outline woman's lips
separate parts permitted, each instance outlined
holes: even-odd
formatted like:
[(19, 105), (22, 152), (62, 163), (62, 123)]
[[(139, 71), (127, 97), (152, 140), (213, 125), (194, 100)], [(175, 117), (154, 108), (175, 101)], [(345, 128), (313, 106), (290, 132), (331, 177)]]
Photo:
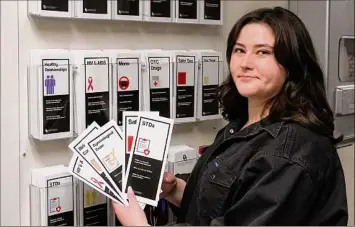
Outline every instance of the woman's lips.
[(243, 81), (248, 81), (256, 79), (258, 79), (258, 77), (252, 76), (251, 76), (242, 75), (238, 76), (238, 80), (239, 79)]

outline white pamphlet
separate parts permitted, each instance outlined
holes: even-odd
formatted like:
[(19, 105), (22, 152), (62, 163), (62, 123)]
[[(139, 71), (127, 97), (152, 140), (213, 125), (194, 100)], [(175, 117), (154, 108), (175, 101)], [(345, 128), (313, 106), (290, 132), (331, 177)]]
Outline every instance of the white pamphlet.
[(167, 159), (168, 150), (170, 143), (174, 120), (172, 119), (156, 116), (157, 117), (150, 116), (152, 117), (139, 116), (138, 121), (138, 130), (134, 141), (133, 152), (131, 152), (126, 175), (127, 175), (127, 181), (124, 189), (124, 193), (127, 193), (128, 186), (131, 186), (137, 198), (137, 201), (154, 206), (157, 206), (159, 199), (159, 195), (163, 176)]
[(119, 196), (121, 192), (115, 184), (110, 179), (109, 175), (108, 173), (104, 171), (104, 168), (101, 163), (97, 157), (87, 144), (88, 140), (89, 142), (91, 137), (92, 139), (93, 134), (97, 133), (100, 127), (96, 122), (94, 122), (88, 126), (73, 142), (69, 144), (69, 148), (75, 153), (81, 157), (104, 179)]
[(125, 155), (124, 148), (124, 140), (122, 131), (119, 128), (115, 121), (111, 120), (99, 129), (96, 133), (91, 135), (88, 138), (87, 143), (88, 147), (99, 162), (99, 165), (103, 167), (103, 171), (108, 175), (108, 180), (113, 184), (115, 189), (121, 197), (122, 195), (122, 180), (125, 173), (125, 164), (124, 159)]
[[(139, 116), (144, 116), (148, 117), (153, 116), (159, 116), (159, 112), (155, 111), (150, 112), (146, 111), (127, 111), (123, 112), (123, 119), (122, 117), (123, 122), (123, 126), (125, 141), (125, 164), (126, 170), (127, 170), (129, 158), (133, 147), (133, 143), (136, 135), (137, 133)], [(126, 183), (127, 179), (127, 175), (124, 176), (123, 181), (122, 188), (125, 188)]]
[(74, 176), (92, 187), (98, 191), (105, 195), (112, 200), (118, 203), (122, 203), (127, 204), (127, 202), (114, 192), (111, 188), (99, 174), (85, 161), (80, 157), (74, 154), (70, 162), (68, 167), (68, 171), (74, 175), (72, 176)]

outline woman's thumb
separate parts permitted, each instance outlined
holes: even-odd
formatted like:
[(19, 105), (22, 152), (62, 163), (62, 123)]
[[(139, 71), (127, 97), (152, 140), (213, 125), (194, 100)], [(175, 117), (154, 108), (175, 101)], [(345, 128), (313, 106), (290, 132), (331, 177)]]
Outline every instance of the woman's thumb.
[(130, 205), (134, 205), (133, 204), (136, 206), (139, 206), (138, 202), (137, 202), (135, 194), (131, 186), (129, 186), (128, 189), (127, 195), (129, 202)]

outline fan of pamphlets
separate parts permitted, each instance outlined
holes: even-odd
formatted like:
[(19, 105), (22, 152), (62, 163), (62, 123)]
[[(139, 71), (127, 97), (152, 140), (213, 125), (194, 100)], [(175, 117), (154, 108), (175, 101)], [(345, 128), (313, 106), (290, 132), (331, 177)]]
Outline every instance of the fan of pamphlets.
[(95, 189), (117, 203), (128, 204), (127, 197), (128, 186), (131, 186), (142, 209), (146, 204), (157, 207), (158, 204), (161, 185), (167, 159), (168, 148), (169, 148), (174, 121), (171, 119), (159, 116), (159, 112), (142, 112), (128, 111), (122, 113), (122, 126), (118, 126), (116, 122), (112, 120), (100, 127), (95, 121), (89, 126), (73, 141), (68, 145), (73, 154), (68, 167), (69, 171), (72, 175)]

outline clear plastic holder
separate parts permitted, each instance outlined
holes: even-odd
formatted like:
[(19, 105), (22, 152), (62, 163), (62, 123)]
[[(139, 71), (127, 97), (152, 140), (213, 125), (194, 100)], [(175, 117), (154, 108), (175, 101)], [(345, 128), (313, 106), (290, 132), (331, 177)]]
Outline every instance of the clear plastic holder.
[[(43, 17), (62, 18), (73, 18), (74, 16), (74, 2), (76, 2), (71, 0), (53, 1), (40, 1), (42, 0), (35, 1), (31, 0), (27, 0), (28, 15), (31, 16)], [(67, 4), (63, 4), (64, 1), (67, 1)]]
[[(168, 23), (173, 23), (175, 10), (175, 1), (164, 0), (159, 2), (159, 1), (148, 0), (144, 0), (143, 3), (143, 21), (151, 22)], [(160, 5), (163, 4), (167, 4), (168, 1), (170, 5), (168, 15), (164, 10), (167, 8), (166, 5)], [(156, 12), (158, 11), (152, 12), (151, 11), (152, 8), (155, 10), (162, 10), (162, 11)], [(154, 4), (160, 4), (159, 6), (157, 5), (152, 7), (152, 5)]]
[[(220, 1), (220, 12), (217, 14), (219, 19), (215, 19), (208, 15), (204, 15), (205, 7), (205, 1), (200, 0), (196, 1), (197, 5), (196, 18), (186, 17), (187, 18), (180, 17), (178, 10), (180, 1), (170, 1), (170, 17), (164, 17), (159, 14), (164, 14), (164, 12), (155, 12), (156, 16), (150, 14), (151, 0), (137, 0), (138, 4), (137, 9), (132, 10), (135, 6), (129, 7), (119, 5), (118, 0), (107, 0), (107, 9), (106, 13), (102, 12), (94, 12), (96, 9), (85, 9), (83, 5), (83, 0), (64, 0), (69, 2), (67, 5), (53, 1), (45, 5), (40, 1), (27, 0), (27, 12), (28, 16), (40, 18), (58, 18), (63, 19), (86, 20), (108, 20), (129, 21), (150, 22), (167, 23), (190, 24), (213, 25), (223, 25), (223, 0)], [(163, 7), (153, 7), (162, 9)], [(206, 4), (211, 5), (211, 2)], [(121, 15), (119, 12), (121, 9)], [(208, 10), (209, 13), (212, 10)], [(214, 16), (216, 13), (212, 13)]]
[(355, 111), (354, 110), (354, 82), (355, 76), (354, 77), (355, 54), (355, 36), (342, 36), (339, 41), (338, 76), (339, 81), (335, 93), (335, 114), (338, 116), (342, 116), (353, 115)]
[(158, 51), (156, 52), (152, 52), (144, 53), (144, 60), (145, 62), (142, 67), (143, 87), (143, 109), (146, 111), (158, 111), (160, 116), (168, 118), (172, 118), (173, 114), (173, 103), (172, 99), (173, 91), (173, 69), (172, 58), (168, 52), (163, 52)]
[[(90, 3), (85, 5), (83, 0), (74, 0), (75, 4), (74, 8), (75, 14), (74, 18), (89, 19), (112, 20), (112, 14), (111, 16), (112, 11), (112, 3), (111, 5), (112, 0), (97, 1), (93, 1), (96, 3), (100, 1), (101, 3), (105, 1), (107, 2), (105, 10), (104, 7), (96, 6), (96, 8), (90, 9)], [(91, 4), (93, 3), (92, 1)]]
[(202, 55), (199, 61), (199, 72), (197, 85), (198, 87), (198, 98), (197, 102), (198, 108), (197, 117), (197, 121), (212, 120), (221, 119), (222, 117), (216, 89), (223, 83), (224, 79), (224, 62), (220, 56), (214, 55)]
[(112, 65), (113, 70), (112, 83), (113, 99), (112, 97), (113, 105), (113, 112), (112, 116), (119, 126), (122, 126), (122, 116), (123, 111), (141, 111), (143, 107), (143, 92), (142, 63), (140, 58), (135, 54), (130, 55), (125, 53), (122, 57), (116, 57), (115, 61)]
[[(30, 137), (39, 140), (49, 140), (69, 138), (73, 137), (73, 133), (74, 121), (73, 117), (74, 111), (74, 100), (73, 67), (74, 67), (69, 58), (60, 58), (56, 59), (41, 59), (42, 64), (35, 64), (27, 66), (27, 78), (29, 113), (28, 112), (29, 130)], [(35, 61), (39, 59), (31, 59), (31, 61)]]
[[(224, 11), (224, 0), (215, 1), (205, 0), (197, 0), (201, 3), (199, 5), (200, 15), (199, 22), (200, 24), (209, 25), (223, 25)], [(219, 9), (219, 12), (213, 12), (216, 8)], [(217, 4), (219, 4), (219, 8), (218, 6)]]
[[(200, 0), (193, 1), (187, 2), (176, 0), (174, 4), (175, 4), (174, 13), (174, 20), (172, 20), (176, 23), (183, 24), (199, 24), (200, 22), (200, 18), (201, 6), (202, 1)], [(196, 10), (192, 10), (194, 9), (194, 4), (196, 8)]]
[(52, 184), (47, 187), (40, 187), (36, 185), (32, 184), (29, 185), (30, 201), (30, 226), (45, 226), (62, 225), (77, 226), (79, 222), (78, 204), (77, 200), (78, 186), (78, 182), (74, 181), (70, 183), (66, 183), (58, 185), (54, 180)]
[(79, 215), (80, 221), (78, 225), (83, 226), (90, 226), (94, 225), (98, 226), (112, 226), (111, 223), (112, 216), (110, 208), (111, 203), (108, 202), (111, 200), (97, 190), (84, 182), (77, 179), (79, 183), (78, 184), (78, 194), (77, 198)]
[(189, 123), (197, 121), (197, 111), (198, 89), (199, 67), (200, 64), (196, 56), (188, 52), (184, 53), (183, 52), (179, 52), (174, 55), (174, 58), (172, 64), (173, 71), (172, 82), (172, 106), (174, 123), (177, 124), (185, 123)]
[(112, 0), (112, 20), (134, 21), (142, 21), (143, 19), (143, 1), (141, 0), (132, 1), (128, 1)]
[(344, 82), (354, 82), (355, 76), (354, 70), (355, 62), (355, 37), (353, 36), (342, 36), (339, 41), (339, 69), (338, 67), (339, 72), (338, 73), (339, 81)]

